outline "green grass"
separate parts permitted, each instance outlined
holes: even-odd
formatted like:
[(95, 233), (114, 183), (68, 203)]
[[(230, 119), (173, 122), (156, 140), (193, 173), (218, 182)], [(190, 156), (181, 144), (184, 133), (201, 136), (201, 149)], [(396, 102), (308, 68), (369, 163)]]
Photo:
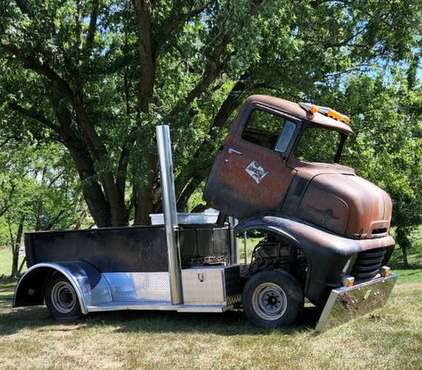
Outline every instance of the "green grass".
[[(402, 283), (422, 283), (422, 268), (414, 268), (410, 269), (394, 269), (393, 271), (399, 275), (399, 281)], [(422, 290), (422, 285), (421, 288)]]
[(0, 277), (3, 275), (8, 276), (10, 275), (12, 258), (10, 249), (8, 247), (4, 247), (0, 246)]

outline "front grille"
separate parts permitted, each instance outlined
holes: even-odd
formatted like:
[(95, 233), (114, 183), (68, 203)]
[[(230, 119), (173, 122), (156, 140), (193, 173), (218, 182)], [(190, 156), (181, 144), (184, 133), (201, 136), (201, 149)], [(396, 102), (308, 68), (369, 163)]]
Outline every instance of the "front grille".
[(374, 278), (379, 271), (382, 265), (386, 251), (386, 248), (378, 248), (359, 253), (352, 270), (351, 275), (355, 277), (356, 280), (368, 280)]

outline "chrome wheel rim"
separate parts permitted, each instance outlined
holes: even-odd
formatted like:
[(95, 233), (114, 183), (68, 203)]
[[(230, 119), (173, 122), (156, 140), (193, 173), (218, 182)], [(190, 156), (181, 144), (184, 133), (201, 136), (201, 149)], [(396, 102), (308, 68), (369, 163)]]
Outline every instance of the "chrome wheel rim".
[(287, 308), (287, 297), (283, 289), (278, 285), (270, 282), (266, 282), (259, 285), (254, 290), (252, 299), (252, 303), (254, 310), (259, 317), (265, 320), (271, 320), (271, 321), (280, 319), (285, 313)]
[(52, 304), (55, 310), (63, 314), (67, 314), (71, 312), (75, 307), (77, 301), (75, 292), (73, 288), (69, 282), (61, 281), (56, 283), (52, 289), (51, 294), (51, 298)]

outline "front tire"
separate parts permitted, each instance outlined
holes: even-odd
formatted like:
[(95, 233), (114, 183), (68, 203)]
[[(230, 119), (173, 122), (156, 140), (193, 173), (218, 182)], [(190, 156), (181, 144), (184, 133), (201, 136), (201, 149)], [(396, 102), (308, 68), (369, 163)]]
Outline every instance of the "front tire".
[(71, 283), (61, 274), (54, 274), (47, 284), (45, 291), (45, 301), (48, 309), (52, 317), (60, 321), (74, 321), (79, 319), (82, 315), (78, 297), (76, 292)]
[(262, 271), (255, 274), (246, 282), (242, 296), (242, 300), (244, 311), (247, 317), (254, 325), (264, 328), (272, 328), (288, 326), (295, 322), (299, 314), (303, 307), (304, 301), (302, 288), (293, 276), (284, 271), (278, 270), (272, 271)]

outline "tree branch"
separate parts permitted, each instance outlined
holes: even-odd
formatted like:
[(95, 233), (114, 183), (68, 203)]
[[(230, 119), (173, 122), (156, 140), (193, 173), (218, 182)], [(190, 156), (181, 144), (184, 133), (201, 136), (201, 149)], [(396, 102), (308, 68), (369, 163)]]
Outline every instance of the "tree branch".
[[(248, 70), (242, 74), (219, 109), (213, 120), (208, 132), (207, 138), (199, 146), (191, 158), (200, 158), (202, 153), (206, 153), (208, 158), (213, 151), (213, 145), (216, 135), (225, 124), (230, 116), (241, 103), (243, 95), (247, 88), (252, 76), (252, 70)], [(197, 166), (192, 165), (178, 176), (176, 180), (176, 188), (178, 196), (178, 209), (185, 209), (187, 201), (192, 193), (203, 180), (206, 176), (211, 165), (210, 160), (197, 161)]]
[(0, 217), (1, 217), (10, 209), (11, 205), (12, 196), (13, 196), (16, 185), (13, 181), (12, 184), (6, 200), (5, 200), (3, 205), (0, 209)]
[(49, 183), (47, 186), (48, 189), (50, 189), (63, 174), (65, 171), (65, 169), (64, 169), (58, 173)]
[(6, 138), (0, 143), (0, 149), (4, 146), (8, 144), (11, 140), (15, 138), (16, 137), (11, 136)]
[(20, 113), (26, 117), (37, 121), (56, 132), (58, 132), (58, 128), (53, 122), (49, 120), (41, 113), (32, 108), (31, 109), (27, 109), (21, 106), (15, 102), (9, 102), (9, 107), (16, 112)]
[(54, 71), (51, 67), (46, 64), (39, 61), (32, 55), (27, 54), (22, 50), (4, 40), (1, 40), (1, 46), (10, 54), (14, 56), (23, 63), (24, 68), (33, 70), (35, 72), (46, 77), (51, 81), (57, 83), (61, 87), (68, 97), (72, 97), (73, 93), (70, 87), (67, 82)]
[(16, 3), (18, 7), (21, 11), (23, 13), (32, 16), (32, 11), (29, 6), (27, 0), (16, 0)]
[(162, 23), (162, 25), (159, 29), (159, 33), (157, 36), (156, 48), (155, 53), (158, 55), (162, 49), (169, 40), (171, 36), (177, 33), (184, 25), (187, 21), (197, 16), (213, 3), (216, 1), (214, 0), (207, 0), (203, 4), (196, 7), (192, 7), (189, 11), (185, 12), (184, 13), (180, 12), (181, 6), (176, 1), (171, 13)]
[[(175, 116), (181, 112), (203, 93), (204, 93), (221, 74), (227, 61), (232, 55), (226, 53), (226, 48), (232, 39), (232, 31), (228, 26), (226, 26), (221, 28), (214, 39), (208, 43), (217, 46), (208, 54), (205, 67), (201, 78), (195, 86), (186, 97), (180, 99), (168, 115), (171, 118)], [(260, 7), (264, 2), (264, 0), (249, 0), (250, 9), (249, 13), (251, 17), (254, 17), (257, 13)]]
[(155, 58), (153, 48), (152, 23), (152, 6), (150, 0), (132, 0), (135, 10), (138, 33), (139, 64), (140, 68), (138, 102), (139, 111), (143, 113), (147, 113), (149, 109), (149, 104), (153, 95), (155, 76)]
[(208, 57), (205, 68), (199, 81), (189, 93), (186, 97), (181, 98), (175, 105), (168, 116), (170, 117), (174, 117), (180, 113), (205, 91), (209, 88), (209, 87), (219, 76), (223, 69), (225, 60), (221, 60), (221, 58), (224, 54), (227, 44), (231, 41), (231, 36), (229, 32), (223, 33), (223, 35), (219, 44)]
[(46, 226), (46, 230), (51, 230), (65, 215), (65, 210), (63, 209), (61, 209), (58, 213)]
[(93, 0), (92, 8), (91, 11), (90, 20), (87, 33), (85, 47), (84, 47), (86, 52), (90, 52), (92, 48), (95, 34), (97, 27), (97, 22), (99, 7), (99, 0)]
[(116, 176), (116, 184), (119, 191), (124, 198), (125, 189), (127, 174), (127, 170), (129, 162), (130, 155), (130, 151), (136, 139), (137, 130), (135, 129), (130, 132), (123, 144), (119, 159)]

